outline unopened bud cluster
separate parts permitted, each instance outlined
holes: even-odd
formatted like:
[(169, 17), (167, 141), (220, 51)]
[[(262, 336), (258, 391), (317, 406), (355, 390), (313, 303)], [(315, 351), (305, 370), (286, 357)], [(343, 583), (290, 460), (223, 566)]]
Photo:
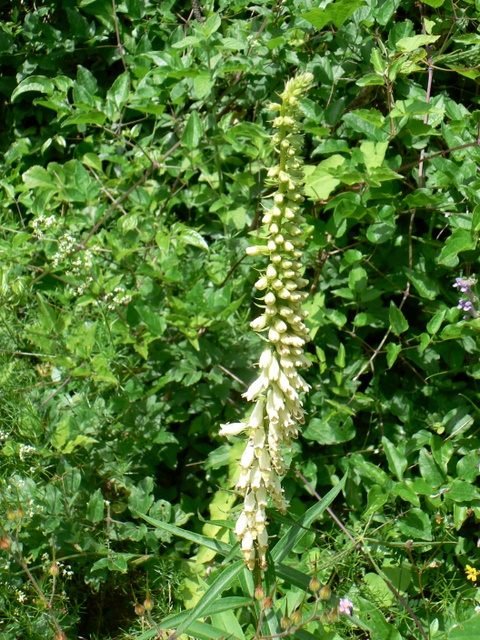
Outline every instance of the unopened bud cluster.
[(250, 256), (268, 256), (268, 265), (254, 286), (262, 293), (262, 314), (250, 324), (254, 330), (265, 334), (266, 344), (259, 361), (260, 374), (244, 395), (247, 400), (255, 402), (251, 416), (243, 422), (222, 426), (221, 435), (236, 435), (247, 430), (248, 441), (240, 462), (241, 470), (236, 489), (244, 494), (244, 506), (235, 528), (247, 567), (253, 571), (257, 562), (260, 569), (266, 569), (266, 552), (268, 545), (266, 510), (268, 498), (280, 512), (285, 513), (287, 506), (280, 481), (287, 471), (282, 449), (298, 436), (300, 424), (305, 421), (300, 394), (310, 389), (297, 370), (310, 365), (302, 350), (308, 339), (308, 330), (303, 321), (308, 313), (301, 308), (302, 303), (309, 295), (303, 290), (309, 282), (300, 275), (303, 243), (301, 227), (305, 220), (300, 213), (300, 207), (303, 202), (303, 161), (301, 157), (303, 138), (301, 134), (299, 98), (307, 91), (314, 78), (309, 72), (288, 81), (281, 96), (282, 104), (269, 104), (269, 109), (278, 113), (272, 124), (278, 129), (273, 138), (273, 145), (279, 156), (279, 163), (268, 171), (268, 184), (274, 187), (272, 206), (265, 212), (262, 222), (265, 226), (264, 243), (246, 249)]

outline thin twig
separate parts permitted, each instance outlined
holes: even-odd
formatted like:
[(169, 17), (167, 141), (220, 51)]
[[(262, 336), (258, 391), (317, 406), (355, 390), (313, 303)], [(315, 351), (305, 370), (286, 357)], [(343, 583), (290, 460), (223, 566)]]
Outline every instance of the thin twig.
[(114, 21), (116, 35), (117, 43), (117, 48), (119, 52), (125, 72), (129, 71), (128, 70), (125, 59), (124, 48), (121, 42), (119, 27), (118, 18), (117, 16), (115, 0), (112, 0), (113, 17)]
[(68, 376), (64, 381), (61, 385), (61, 386), (56, 389), (49, 397), (40, 404), (40, 408), (41, 408), (45, 405), (59, 393), (72, 379), (72, 376)]
[(247, 389), (248, 385), (247, 384), (230, 371), (221, 365), (217, 363), (218, 368), (219, 368), (225, 373), (233, 379)]
[[(433, 80), (433, 70), (431, 53), (428, 45), (425, 45), (427, 55), (428, 73), (426, 96), (426, 104), (430, 103)], [(420, 159), (418, 173), (418, 186), (421, 188), (424, 184), (425, 180), (424, 173), (424, 161), (425, 149), (423, 148), (420, 153)], [(425, 24), (425, 21), (422, 2), (420, 2), (420, 9), (423, 34), (427, 35)], [(428, 123), (428, 112), (424, 116), (423, 122), (426, 126)]]

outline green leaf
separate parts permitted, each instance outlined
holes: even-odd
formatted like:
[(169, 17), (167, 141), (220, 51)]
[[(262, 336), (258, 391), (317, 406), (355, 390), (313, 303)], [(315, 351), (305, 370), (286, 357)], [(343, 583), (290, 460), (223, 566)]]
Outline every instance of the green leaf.
[(349, 441), (354, 438), (356, 431), (351, 417), (340, 414), (335, 410), (330, 413), (327, 413), (323, 419), (313, 418), (308, 421), (308, 425), (303, 434), (306, 439), (313, 440), (322, 445), (336, 444)]
[(364, 0), (339, 0), (330, 4), (325, 9), (315, 9), (309, 12), (301, 14), (301, 18), (305, 19), (317, 29), (322, 30), (329, 22), (333, 22), (337, 28), (343, 24), (347, 17), (351, 15), (354, 11), (365, 4)]
[(207, 19), (203, 25), (196, 27), (197, 31), (201, 33), (205, 38), (209, 37), (219, 29), (221, 25), (221, 18), (219, 14), (214, 14)]
[(183, 228), (178, 236), (184, 244), (194, 246), (200, 249), (208, 251), (209, 249), (208, 244), (200, 233), (196, 230), (187, 228)]
[(367, 286), (368, 278), (366, 270), (360, 266), (355, 266), (350, 271), (348, 280), (349, 288), (354, 291), (358, 293), (364, 291)]
[(141, 518), (150, 524), (164, 531), (195, 543), (201, 546), (203, 546), (216, 552), (223, 556), (228, 556), (232, 550), (232, 546), (222, 542), (194, 532), (188, 531), (176, 526), (151, 517), (142, 513), (134, 512), (136, 516)]
[(203, 135), (203, 130), (201, 121), (197, 112), (193, 111), (190, 115), (183, 132), (181, 140), (182, 146), (184, 146), (191, 151), (197, 147)]
[(401, 310), (397, 307), (393, 301), (390, 301), (389, 318), (390, 325), (394, 334), (398, 336), (408, 330), (409, 325), (404, 315)]
[(372, 224), (368, 227), (366, 235), (367, 235), (368, 240), (374, 244), (382, 244), (389, 240), (394, 234), (397, 228), (395, 221), (392, 219), (386, 219), (384, 221)]
[(144, 0), (125, 0), (125, 2), (128, 14), (132, 19), (137, 20), (143, 18), (146, 10)]
[(442, 310), (437, 312), (428, 323), (426, 328), (428, 332), (432, 335), (436, 334), (440, 328), (442, 324), (446, 314), (446, 310)]
[(474, 500), (478, 500), (480, 496), (479, 492), (476, 487), (469, 483), (455, 478), (451, 484), (449, 492), (447, 498), (452, 500), (456, 502), (466, 502), (470, 503)]
[(129, 93), (129, 88), (130, 84), (129, 73), (125, 72), (118, 77), (110, 88), (107, 93), (107, 99), (113, 102), (119, 111), (123, 108), (127, 101)]
[(437, 296), (439, 292), (439, 287), (436, 281), (426, 275), (426, 274), (419, 271), (414, 271), (410, 269), (405, 269), (408, 278), (412, 283), (420, 295), (422, 297), (433, 301)]
[(382, 442), (390, 470), (401, 482), (403, 479), (403, 475), (408, 463), (405, 454), (400, 452), (398, 448), (383, 435)]
[(476, 238), (473, 238), (471, 233), (465, 229), (461, 228), (457, 228), (452, 232), (451, 236), (447, 239), (437, 260), (439, 264), (442, 264), (449, 267), (456, 267), (459, 262), (458, 252), (476, 249)]
[(397, 359), (398, 356), (402, 349), (402, 346), (394, 343), (389, 342), (386, 347), (387, 357), (387, 364), (390, 369)]
[(462, 622), (454, 625), (447, 636), (448, 640), (477, 640), (480, 636), (480, 615), (476, 615), (468, 620)]
[(31, 76), (21, 82), (13, 91), (11, 97), (11, 101), (15, 102), (16, 98), (23, 93), (32, 91), (44, 93), (51, 95), (55, 90), (55, 86), (52, 80), (44, 76)]
[(107, 118), (106, 114), (102, 113), (98, 111), (78, 111), (73, 115), (68, 117), (62, 121), (61, 126), (64, 127), (69, 125), (78, 124), (92, 124), (103, 125)]
[(186, 48), (190, 46), (195, 46), (200, 44), (200, 39), (194, 36), (188, 36), (181, 40), (181, 41), (177, 42), (172, 45), (172, 48), (177, 49), (181, 49)]
[(197, 604), (188, 614), (183, 622), (177, 628), (175, 634), (177, 637), (186, 632), (191, 624), (200, 618), (209, 615), (209, 610), (214, 603), (218, 600), (225, 589), (229, 588), (234, 580), (244, 568), (244, 561), (240, 560), (225, 568), (216, 576), (214, 580), (209, 586), (207, 591)]
[(414, 507), (406, 514), (401, 517), (399, 521), (398, 528), (405, 536), (414, 540), (418, 539), (423, 540), (432, 540), (431, 523), (429, 515), (419, 508)]
[(210, 74), (206, 73), (201, 73), (194, 78), (194, 87), (195, 93), (198, 99), (202, 100), (209, 95), (211, 90), (215, 83)]
[(334, 154), (327, 159), (321, 162), (315, 167), (305, 167), (306, 176), (305, 187), (305, 192), (312, 200), (323, 200), (328, 198), (332, 192), (340, 183), (340, 179), (331, 175), (330, 169), (334, 169), (341, 166), (345, 163), (345, 158), (340, 155)]
[(415, 36), (402, 38), (398, 40), (396, 46), (398, 51), (407, 52), (411, 52), (418, 48), (426, 45), (435, 43), (441, 36), (419, 35)]
[(357, 86), (363, 87), (364, 86), (383, 86), (385, 81), (383, 76), (379, 75), (376, 73), (370, 73), (372, 74), (367, 74), (361, 78), (356, 81)]
[(53, 190), (57, 190), (58, 186), (55, 184), (54, 177), (44, 168), (38, 165), (35, 165), (22, 174), (22, 178), (28, 188), (33, 189), (39, 187), (46, 187)]
[(343, 490), (347, 476), (345, 474), (342, 479), (317, 503), (311, 507), (292, 525), (286, 530), (271, 552), (272, 559), (276, 563), (281, 563), (306, 534), (309, 528), (321, 515), (330, 505), (342, 490)]
[(426, 448), (421, 448), (419, 455), (419, 466), (422, 477), (434, 488), (438, 488), (446, 479), (440, 468), (434, 459), (431, 453)]
[(363, 141), (360, 146), (360, 150), (363, 156), (363, 160), (367, 170), (370, 170), (381, 166), (385, 157), (389, 142), (383, 142)]
[(104, 517), (105, 509), (104, 498), (100, 489), (97, 489), (92, 496), (87, 506), (87, 518), (94, 523), (99, 523)]

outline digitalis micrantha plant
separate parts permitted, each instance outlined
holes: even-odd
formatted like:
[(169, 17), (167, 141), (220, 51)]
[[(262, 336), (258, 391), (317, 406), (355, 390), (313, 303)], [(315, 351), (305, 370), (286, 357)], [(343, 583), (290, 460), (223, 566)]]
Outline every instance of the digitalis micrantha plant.
[(281, 96), (282, 104), (272, 103), (267, 108), (278, 113), (272, 124), (278, 130), (271, 141), (279, 157), (279, 164), (268, 170), (268, 185), (273, 187), (272, 205), (263, 216), (264, 229), (263, 244), (248, 247), (247, 252), (250, 256), (268, 257), (268, 266), (254, 286), (263, 294), (259, 305), (264, 311), (250, 324), (254, 330), (266, 335), (266, 345), (259, 359), (260, 374), (243, 396), (255, 404), (251, 415), (242, 422), (223, 425), (220, 434), (227, 436), (248, 432), (248, 440), (240, 462), (240, 476), (235, 488), (244, 495), (244, 505), (235, 527), (245, 561), (251, 571), (257, 564), (260, 569), (266, 569), (266, 554), (268, 543), (266, 509), (269, 498), (275, 508), (284, 514), (287, 507), (280, 481), (287, 471), (283, 453), (299, 432), (299, 425), (305, 421), (300, 393), (308, 391), (309, 387), (297, 370), (310, 365), (302, 350), (308, 339), (308, 330), (303, 321), (308, 313), (300, 308), (308, 294), (302, 291), (309, 282), (301, 276), (302, 247), (301, 228), (305, 220), (299, 212), (303, 201), (303, 161), (301, 155), (303, 140), (300, 121), (302, 117), (298, 100), (309, 88), (313, 80), (312, 74), (305, 73), (288, 80)]

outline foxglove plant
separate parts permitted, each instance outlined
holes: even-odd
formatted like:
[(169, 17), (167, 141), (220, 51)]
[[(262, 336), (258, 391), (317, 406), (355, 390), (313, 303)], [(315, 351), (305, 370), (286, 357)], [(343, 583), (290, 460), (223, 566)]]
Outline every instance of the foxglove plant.
[(287, 470), (282, 448), (290, 446), (292, 438), (298, 437), (300, 424), (305, 420), (300, 393), (308, 391), (309, 386), (297, 371), (310, 364), (302, 350), (309, 337), (307, 328), (303, 322), (308, 313), (300, 308), (308, 294), (302, 290), (309, 282), (301, 276), (302, 247), (301, 228), (306, 219), (300, 214), (300, 206), (303, 202), (303, 172), (300, 97), (307, 91), (313, 80), (312, 74), (306, 73), (289, 80), (280, 96), (282, 104), (272, 103), (267, 107), (277, 114), (272, 125), (279, 130), (273, 136), (272, 143), (279, 156), (278, 164), (268, 170), (268, 184), (274, 188), (272, 206), (264, 213), (264, 244), (247, 247), (248, 256), (268, 256), (268, 266), (254, 286), (263, 293), (262, 302), (263, 313), (250, 324), (255, 331), (266, 334), (266, 344), (259, 361), (260, 374), (243, 396), (255, 404), (250, 417), (243, 422), (223, 425), (220, 434), (226, 436), (248, 432), (248, 440), (240, 462), (240, 476), (235, 488), (244, 495), (244, 504), (235, 528), (247, 567), (253, 571), (257, 562), (260, 569), (267, 569), (266, 554), (268, 543), (266, 508), (269, 499), (280, 512), (285, 513), (287, 506), (280, 481)]

